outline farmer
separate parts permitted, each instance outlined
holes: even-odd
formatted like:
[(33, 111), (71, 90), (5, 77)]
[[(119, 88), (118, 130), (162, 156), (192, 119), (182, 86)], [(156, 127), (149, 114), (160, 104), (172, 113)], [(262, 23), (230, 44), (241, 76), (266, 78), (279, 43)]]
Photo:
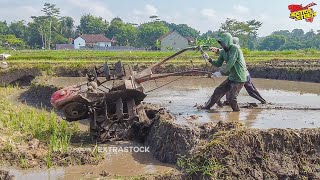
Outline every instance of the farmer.
[[(213, 73), (213, 77), (218, 77), (224, 74), (229, 74), (228, 79), (227, 79), (217, 87), (207, 103), (201, 108), (205, 109), (209, 109), (216, 103), (228, 92), (230, 93), (228, 100), (233, 111), (240, 111), (237, 101), (237, 97), (244, 84), (247, 80), (247, 71), (246, 64), (244, 59), (243, 54), (239, 46), (234, 44), (232, 37), (230, 33), (223, 33), (219, 39), (218, 38), (218, 43), (222, 46), (223, 50), (219, 54), (218, 60), (214, 61), (210, 58), (207, 53), (203, 53), (203, 57), (209, 61), (213, 66), (217, 67), (221, 67), (219, 71)], [(226, 64), (222, 67), (222, 65), (225, 60)]]
[[(252, 97), (259, 101), (263, 104), (266, 104), (266, 100), (263, 98), (262, 97), (258, 91), (253, 84), (251, 80), (251, 77), (248, 71), (247, 70), (248, 77), (247, 75), (247, 80), (244, 85), (245, 88), (248, 94)], [(230, 96), (229, 92), (227, 93), (226, 94), (226, 101), (222, 104), (220, 100), (216, 103), (220, 106), (227, 105), (229, 105), (228, 97)], [(240, 48), (239, 39), (238, 37), (237, 37), (233, 37), (233, 44), (238, 45)], [(223, 49), (215, 48), (217, 47), (211, 47), (213, 48), (209, 48), (214, 52), (219, 53), (221, 51), (223, 51)]]

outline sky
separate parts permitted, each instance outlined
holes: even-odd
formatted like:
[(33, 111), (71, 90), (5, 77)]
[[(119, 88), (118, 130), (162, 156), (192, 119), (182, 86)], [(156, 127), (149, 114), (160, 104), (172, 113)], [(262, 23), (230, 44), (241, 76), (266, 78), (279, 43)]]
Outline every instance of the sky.
[[(216, 31), (227, 18), (231, 18), (241, 21), (245, 21), (255, 19), (263, 23), (262, 26), (258, 32), (259, 36), (266, 36), (277, 30), (292, 30), (298, 28), (307, 31), (312, 30), (320, 30), (320, 0), (311, 1), (305, 0), (269, 0), (265, 1), (257, 0), (226, 0), (222, 1), (208, 0), (0, 0), (0, 21), (14, 22), (20, 20), (31, 21), (30, 17), (42, 14), (41, 10), (44, 3), (48, 2), (57, 5), (60, 9), (61, 16), (72, 16), (78, 26), (80, 17), (85, 14), (90, 14), (101, 17), (109, 21), (118, 16), (126, 22), (135, 23), (139, 24), (150, 21), (149, 15), (158, 15), (160, 19), (178, 24), (187, 24), (203, 33), (209, 30)], [(289, 18), (290, 12), (287, 5), (294, 4), (301, 4), (304, 6), (312, 2), (319, 3), (312, 8), (319, 14), (315, 19), (313, 23), (303, 21), (296, 21)]]

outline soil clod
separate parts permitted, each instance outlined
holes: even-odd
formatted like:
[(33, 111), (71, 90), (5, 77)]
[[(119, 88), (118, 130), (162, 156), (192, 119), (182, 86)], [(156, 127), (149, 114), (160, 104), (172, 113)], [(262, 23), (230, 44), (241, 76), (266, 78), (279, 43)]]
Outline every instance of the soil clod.
[(14, 178), (14, 176), (9, 174), (9, 172), (8, 171), (0, 170), (0, 180), (13, 180)]

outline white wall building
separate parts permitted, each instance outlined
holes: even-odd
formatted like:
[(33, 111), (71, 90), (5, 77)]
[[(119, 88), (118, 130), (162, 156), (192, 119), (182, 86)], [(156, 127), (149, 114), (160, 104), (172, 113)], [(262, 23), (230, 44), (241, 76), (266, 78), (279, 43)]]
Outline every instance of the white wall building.
[(74, 40), (74, 48), (76, 49), (80, 49), (80, 47), (111, 47), (111, 40), (104, 36), (105, 35), (99, 34), (83, 34)]
[(86, 45), (85, 40), (80, 37), (79, 37), (75, 39), (74, 42), (74, 49), (80, 49), (81, 46), (85, 46)]
[(157, 40), (160, 40), (161, 42), (161, 51), (177, 51), (182, 49), (188, 47), (190, 43), (192, 43), (188, 38), (184, 37), (175, 31), (173, 31), (164, 35)]

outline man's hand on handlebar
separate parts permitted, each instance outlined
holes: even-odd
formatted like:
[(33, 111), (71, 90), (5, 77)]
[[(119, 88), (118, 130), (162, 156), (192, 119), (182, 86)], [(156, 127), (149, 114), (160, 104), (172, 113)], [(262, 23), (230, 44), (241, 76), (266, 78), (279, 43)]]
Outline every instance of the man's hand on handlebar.
[(209, 50), (217, 54), (220, 54), (218, 53), (222, 50), (220, 48), (214, 47), (209, 47)]

